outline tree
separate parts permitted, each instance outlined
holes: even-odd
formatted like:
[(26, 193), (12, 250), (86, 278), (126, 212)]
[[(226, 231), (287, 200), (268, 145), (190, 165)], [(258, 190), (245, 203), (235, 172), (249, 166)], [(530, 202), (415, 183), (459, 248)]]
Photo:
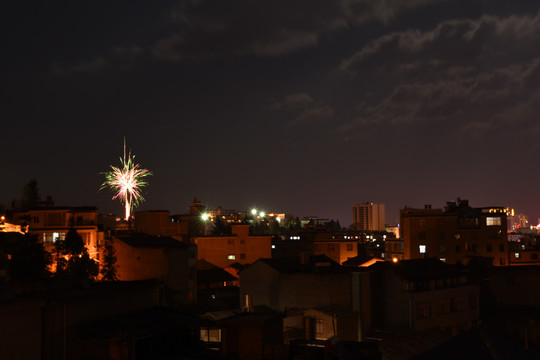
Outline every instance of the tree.
[(218, 216), (215, 219), (213, 226), (214, 224), (211, 235), (216, 236), (223, 236), (230, 235), (231, 233), (231, 228), (229, 224), (224, 223), (222, 219)]
[(39, 190), (37, 185), (37, 181), (35, 179), (31, 179), (24, 187), (22, 193), (21, 199), (21, 203), (22, 207), (29, 208), (37, 206), (40, 199)]
[(68, 232), (64, 241), (58, 240), (56, 242), (56, 252), (55, 256), (56, 264), (56, 270), (55, 277), (68, 279), (72, 281), (76, 284), (84, 284), (93, 280), (99, 274), (99, 268), (96, 262), (92, 259), (90, 257), (84, 245), (84, 243), (81, 237), (73, 227)]
[(36, 236), (27, 234), (23, 235), (16, 233), (0, 233), (0, 268), (5, 268), (12, 282), (32, 282), (41, 280), (49, 276), (48, 268), (51, 262), (50, 256)]
[(100, 272), (101, 276), (101, 280), (106, 281), (114, 281), (118, 280), (117, 271), (117, 259), (115, 253), (115, 249), (113, 245), (113, 239), (106, 239), (104, 246), (103, 257), (101, 263), (101, 267)]

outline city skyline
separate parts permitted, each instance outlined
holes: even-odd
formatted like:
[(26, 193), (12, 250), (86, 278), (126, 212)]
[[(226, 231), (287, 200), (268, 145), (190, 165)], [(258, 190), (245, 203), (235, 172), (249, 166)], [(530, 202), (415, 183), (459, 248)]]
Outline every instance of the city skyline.
[(540, 150), (536, 115), (540, 109), (540, 14), (537, 2), (419, 0), (405, 3), (395, 2), (341, 0), (334, 2), (237, 2), (224, 4), (213, 1), (165, 1), (158, 4), (106, 3), (76, 4), (9, 4), (6, 13), (6, 55), (2, 60), (3, 178), (0, 190), (0, 205), (19, 197), (27, 181), (36, 178), (43, 198), (50, 194), (59, 206), (95, 206), (104, 212), (122, 213), (123, 207), (98, 189), (103, 180), (101, 173), (121, 155), (123, 136), (140, 163), (154, 172), (139, 210), (166, 209), (174, 213), (184, 213), (196, 196), (207, 206), (242, 209), (259, 208), (339, 220), (344, 227), (351, 223), (351, 205), (368, 201), (385, 203), (387, 223), (395, 222), (404, 206), (421, 208), (427, 203), (438, 209), (459, 197), (470, 200), (473, 207), (504, 206), (526, 215), (534, 225), (540, 216), (536, 191)]

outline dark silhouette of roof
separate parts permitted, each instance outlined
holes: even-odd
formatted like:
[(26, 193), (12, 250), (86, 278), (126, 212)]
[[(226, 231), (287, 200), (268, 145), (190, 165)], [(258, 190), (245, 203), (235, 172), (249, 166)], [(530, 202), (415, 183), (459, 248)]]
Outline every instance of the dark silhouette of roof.
[(539, 359), (538, 355), (534, 354), (500, 334), (486, 329), (474, 328), (456, 336), (434, 348), (414, 358), (415, 360), (432, 359), (455, 359), (459, 358), (478, 359)]
[(190, 246), (190, 245), (182, 242), (171, 237), (160, 236), (156, 236), (143, 234), (119, 234), (114, 237), (118, 239), (130, 246), (140, 248), (186, 248)]
[(370, 270), (375, 271), (388, 270), (392, 270), (405, 279), (414, 280), (427, 280), (458, 276), (464, 274), (464, 268), (459, 265), (445, 263), (436, 258), (427, 258), (421, 259), (402, 260), (396, 263), (390, 262), (378, 262), (370, 266)]
[(293, 257), (276, 258), (266, 259), (260, 259), (256, 262), (263, 262), (277, 271), (281, 273), (302, 273), (325, 272), (345, 272), (345, 270), (336, 262), (325, 255), (313, 255), (315, 256), (305, 257), (303, 261), (301, 256)]

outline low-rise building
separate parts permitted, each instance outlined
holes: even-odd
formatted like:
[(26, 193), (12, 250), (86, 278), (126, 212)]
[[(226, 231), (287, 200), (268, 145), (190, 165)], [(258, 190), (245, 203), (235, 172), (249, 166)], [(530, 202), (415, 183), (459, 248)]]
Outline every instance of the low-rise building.
[(232, 235), (226, 236), (204, 236), (194, 238), (194, 242), (197, 246), (198, 250), (198, 259), (203, 259), (219, 267), (224, 268), (234, 263), (238, 263), (243, 265), (253, 263), (259, 259), (264, 258), (270, 258), (272, 254), (272, 247), (271, 236), (267, 235), (259, 236), (249, 234), (250, 225), (244, 224), (231, 224)]
[(98, 229), (98, 209), (94, 207), (58, 207), (41, 207), (24, 210), (19, 210), (13, 211), (11, 216), (13, 223), (28, 227), (28, 232), (33, 235), (37, 235), (39, 240), (43, 243), (46, 250), (52, 252), (56, 241), (63, 241), (69, 230), (73, 227), (83, 240), (89, 254), (92, 259), (99, 260), (99, 246), (103, 243), (104, 233)]
[(130, 281), (136, 280), (157, 279), (161, 281), (174, 292), (173, 299), (174, 303), (194, 303), (196, 299), (197, 282), (196, 277), (196, 247), (192, 244), (182, 242), (170, 237), (162, 237), (139, 234), (128, 234), (124, 235), (117, 235), (112, 239), (116, 254), (118, 275), (119, 280)]

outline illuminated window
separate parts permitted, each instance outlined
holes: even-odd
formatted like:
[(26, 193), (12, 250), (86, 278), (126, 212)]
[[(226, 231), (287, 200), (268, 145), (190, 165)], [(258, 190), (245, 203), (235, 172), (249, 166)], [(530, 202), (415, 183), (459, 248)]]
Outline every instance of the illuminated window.
[(316, 333), (322, 333), (324, 328), (323, 327), (323, 320), (321, 319), (316, 319)]
[(515, 258), (518, 259), (520, 258), (520, 253), (515, 253)]
[(486, 225), (489, 226), (500, 226), (501, 224), (501, 218), (499, 217), (486, 217)]
[(228, 256), (228, 260), (235, 260), (236, 258), (234, 254), (229, 254)]
[(271, 246), (273, 250), (274, 249), (276, 248), (276, 245), (273, 245)]
[(426, 245), (419, 245), (419, 252), (422, 254), (426, 253)]

